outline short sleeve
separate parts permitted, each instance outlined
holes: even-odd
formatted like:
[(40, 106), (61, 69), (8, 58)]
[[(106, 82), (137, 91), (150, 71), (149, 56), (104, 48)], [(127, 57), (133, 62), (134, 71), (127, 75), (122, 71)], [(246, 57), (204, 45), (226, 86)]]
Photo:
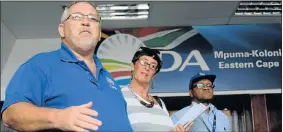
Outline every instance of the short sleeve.
[(47, 80), (45, 75), (42, 70), (38, 67), (28, 62), (26, 62), (18, 68), (14, 75), (10, 81), (8, 87), (7, 85), (6, 93), (6, 97), (2, 108), (1, 113), (9, 106), (18, 102), (25, 102), (30, 103), (37, 106), (42, 106), (44, 101), (43, 102), (43, 98), (44, 90), (47, 84)]

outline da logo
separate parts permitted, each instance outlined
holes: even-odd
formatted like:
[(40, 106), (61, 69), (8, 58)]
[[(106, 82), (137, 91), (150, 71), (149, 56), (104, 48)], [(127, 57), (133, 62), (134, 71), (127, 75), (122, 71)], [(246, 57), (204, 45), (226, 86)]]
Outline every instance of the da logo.
[(109, 71), (118, 84), (119, 85), (126, 85), (130, 82), (131, 74), (130, 67), (131, 61), (135, 53), (141, 46), (145, 46), (143, 42), (137, 38), (129, 34), (116, 34), (106, 38), (100, 45), (97, 51), (97, 55), (100, 59), (104, 67), (105, 68)]

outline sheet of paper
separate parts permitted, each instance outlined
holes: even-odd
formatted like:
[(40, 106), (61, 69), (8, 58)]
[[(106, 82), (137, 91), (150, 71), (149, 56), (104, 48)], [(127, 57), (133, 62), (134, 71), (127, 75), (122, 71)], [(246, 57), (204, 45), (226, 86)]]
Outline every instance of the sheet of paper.
[[(172, 123), (174, 123), (174, 127), (175, 126), (180, 123), (180, 124), (184, 125), (189, 122), (193, 121), (194, 120), (206, 110), (209, 106), (206, 106), (200, 103), (201, 104), (194, 104), (178, 121)], [(187, 126), (183, 126), (185, 127)]]

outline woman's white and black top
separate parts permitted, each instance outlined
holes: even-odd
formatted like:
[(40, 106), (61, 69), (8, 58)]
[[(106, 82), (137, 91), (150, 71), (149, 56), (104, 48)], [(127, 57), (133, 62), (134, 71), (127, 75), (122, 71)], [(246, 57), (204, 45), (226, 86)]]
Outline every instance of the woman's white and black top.
[[(168, 112), (164, 103), (160, 98), (162, 105), (162, 109), (159, 104), (154, 104), (153, 108), (148, 108), (141, 104), (139, 100), (149, 103), (149, 102), (145, 100), (130, 90), (129, 86), (126, 86), (121, 88), (125, 99), (127, 103), (127, 107), (128, 117), (134, 131), (172, 131), (173, 129), (173, 122), (172, 122)], [(136, 99), (135, 96), (140, 99)]]

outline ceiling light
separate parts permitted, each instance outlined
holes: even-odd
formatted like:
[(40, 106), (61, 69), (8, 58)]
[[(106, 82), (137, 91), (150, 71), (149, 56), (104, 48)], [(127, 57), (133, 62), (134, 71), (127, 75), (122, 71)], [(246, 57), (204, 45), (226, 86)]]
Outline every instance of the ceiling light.
[(116, 4), (118, 5), (112, 4), (106, 4), (102, 5), (97, 5), (97, 9), (102, 20), (125, 20), (142, 19), (148, 19), (149, 11), (149, 4)]
[(282, 1), (241, 1), (234, 15), (239, 16), (281, 16), (282, 14)]
[[(102, 20), (136, 20), (134, 19), (140, 20), (144, 20), (148, 19), (149, 13), (149, 4), (145, 3), (141, 4), (104, 4), (96, 5), (96, 8)], [(62, 6), (62, 7), (64, 10), (66, 6)]]
[(98, 11), (109, 10), (127, 10), (134, 9), (143, 10), (147, 10), (149, 9), (149, 5), (147, 4), (136, 4), (132, 5), (134, 4), (128, 5), (119, 5), (109, 4), (111, 5), (107, 4), (109, 5), (98, 5), (97, 8)]
[(104, 20), (137, 20), (144, 19), (148, 19), (148, 15), (141, 15), (137, 16), (105, 16), (100, 19)]

